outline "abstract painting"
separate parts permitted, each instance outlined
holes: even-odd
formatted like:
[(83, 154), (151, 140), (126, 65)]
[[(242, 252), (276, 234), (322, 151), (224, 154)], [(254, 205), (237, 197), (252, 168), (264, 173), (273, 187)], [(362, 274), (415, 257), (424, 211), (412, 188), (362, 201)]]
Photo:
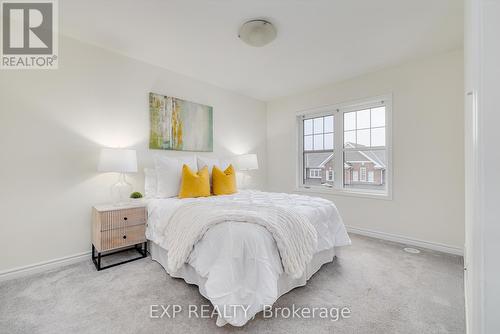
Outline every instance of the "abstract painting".
[(150, 118), (150, 138), (149, 149), (155, 149), (189, 151), (196, 151), (213, 152), (213, 107), (188, 101), (173, 97), (150, 93), (149, 96)]

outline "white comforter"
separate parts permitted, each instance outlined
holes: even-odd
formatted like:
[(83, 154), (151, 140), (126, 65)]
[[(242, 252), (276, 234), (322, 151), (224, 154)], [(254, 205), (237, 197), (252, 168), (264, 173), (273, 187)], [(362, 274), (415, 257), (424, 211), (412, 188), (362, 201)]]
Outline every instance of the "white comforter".
[[(242, 222), (228, 221), (213, 226), (207, 231), (202, 239), (197, 242), (187, 261), (200, 276), (207, 279), (204, 287), (206, 295), (215, 307), (223, 310), (225, 305), (244, 305), (250, 307), (246, 312), (241, 311), (236, 314), (220, 315), (217, 324), (221, 326), (227, 323), (237, 326), (242, 326), (266, 305), (272, 305), (278, 297), (277, 281), (283, 272), (283, 268), (276, 242), (270, 232), (263, 226)], [(168, 222), (177, 209), (187, 203), (206, 202), (221, 203), (229, 200), (237, 205), (272, 205), (283, 208), (292, 208), (307, 218), (317, 232), (316, 252), (350, 244), (350, 240), (335, 205), (330, 201), (319, 198), (292, 194), (270, 193), (255, 191), (242, 191), (233, 195), (193, 199), (153, 199), (148, 202), (149, 220), (146, 234), (149, 239), (168, 250), (165, 232)], [(172, 276), (176, 276), (175, 272), (169, 271)]]
[(257, 203), (253, 202), (244, 204), (227, 196), (219, 197), (214, 201), (199, 200), (186, 203), (178, 207), (174, 214), (170, 218), (162, 234), (166, 236), (165, 241), (162, 245), (168, 252), (168, 270), (177, 271), (185, 264), (195, 245), (212, 226), (229, 221), (248, 223), (263, 226), (272, 234), (277, 246), (285, 272), (295, 278), (299, 278), (305, 273), (308, 263), (312, 260), (317, 244), (317, 233), (307, 217), (293, 207), (285, 206), (278, 206), (271, 203)]

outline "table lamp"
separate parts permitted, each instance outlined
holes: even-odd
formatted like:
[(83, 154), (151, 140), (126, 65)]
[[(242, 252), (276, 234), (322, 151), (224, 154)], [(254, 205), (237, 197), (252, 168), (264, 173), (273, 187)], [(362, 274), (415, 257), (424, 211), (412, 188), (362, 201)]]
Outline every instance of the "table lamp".
[(101, 149), (98, 167), (98, 171), (103, 172), (112, 172), (119, 173), (118, 182), (111, 186), (111, 194), (115, 205), (120, 206), (126, 204), (132, 191), (132, 185), (127, 182), (125, 173), (133, 173), (137, 172), (137, 159), (135, 150), (115, 148), (104, 148)]
[[(252, 170), (256, 170), (259, 168), (258, 163), (257, 155), (255, 154), (244, 154), (246, 155), (241, 155), (236, 157), (235, 162), (235, 166), (236, 170), (240, 171), (247, 172)], [(249, 182), (248, 183), (249, 176), (246, 172), (242, 176), (241, 183), (241, 188), (244, 188), (243, 189), (247, 187)]]

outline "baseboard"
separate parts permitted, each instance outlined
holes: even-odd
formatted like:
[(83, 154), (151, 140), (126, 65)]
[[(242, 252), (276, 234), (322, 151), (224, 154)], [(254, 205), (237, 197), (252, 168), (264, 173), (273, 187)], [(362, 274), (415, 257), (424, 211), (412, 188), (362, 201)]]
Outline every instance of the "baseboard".
[[(347, 230), (353, 233), (371, 237), (400, 243), (417, 247), (438, 251), (451, 254), (463, 256), (464, 252), (462, 248), (447, 245), (433, 242), (424, 241), (406, 237), (399, 235), (376, 231), (360, 228), (347, 226)], [(28, 275), (41, 272), (90, 259), (91, 252), (87, 251), (69, 256), (42, 262), (26, 266), (15, 268), (0, 272), (0, 281), (4, 281), (17, 278)]]
[(90, 260), (91, 251), (87, 251), (69, 256), (51, 260), (37, 263), (30, 265), (15, 268), (0, 272), (0, 281), (4, 281), (21, 277), (32, 274), (41, 272), (52, 269), (86, 260)]
[(353, 233), (371, 237), (400, 243), (417, 247), (438, 251), (451, 254), (463, 256), (464, 254), (464, 250), (458, 247), (432, 242), (424, 241), (420, 240), (399, 235), (382, 232), (361, 228), (347, 226), (347, 230)]

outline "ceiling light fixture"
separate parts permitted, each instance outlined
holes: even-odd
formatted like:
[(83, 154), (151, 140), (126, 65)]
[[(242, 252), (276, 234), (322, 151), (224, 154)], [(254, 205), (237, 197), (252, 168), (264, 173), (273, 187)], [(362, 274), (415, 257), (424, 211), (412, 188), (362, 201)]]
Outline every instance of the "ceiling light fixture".
[(258, 19), (245, 22), (240, 28), (238, 36), (242, 41), (251, 46), (257, 47), (261, 47), (270, 43), (276, 38), (277, 34), (276, 28), (269, 21)]

